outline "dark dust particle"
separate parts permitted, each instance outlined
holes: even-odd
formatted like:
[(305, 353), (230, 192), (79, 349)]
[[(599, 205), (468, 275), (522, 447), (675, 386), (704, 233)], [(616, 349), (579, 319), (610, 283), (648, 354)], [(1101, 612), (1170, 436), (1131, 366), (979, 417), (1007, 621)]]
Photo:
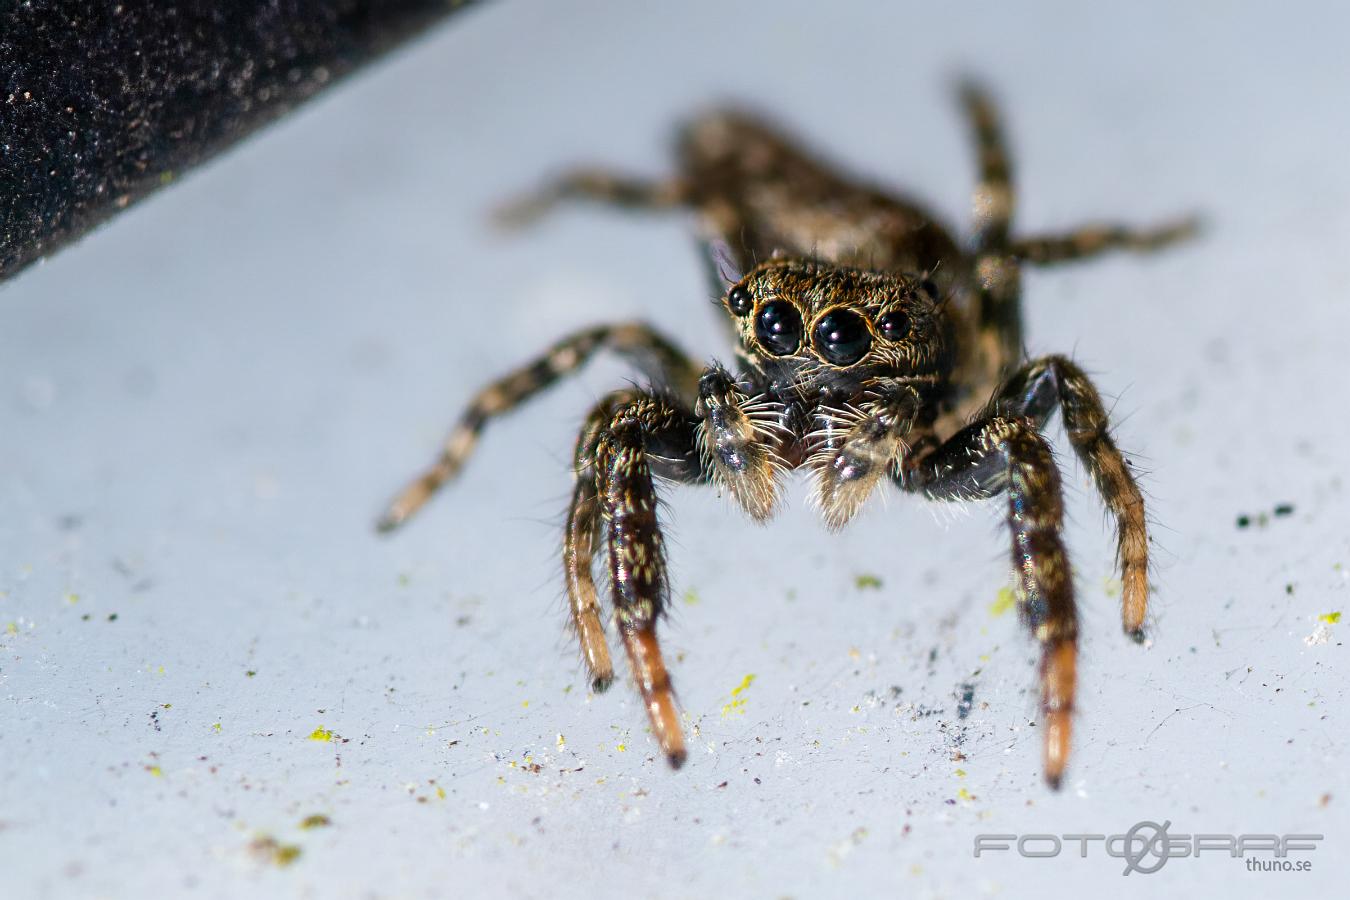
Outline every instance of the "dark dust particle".
[(108, 615), (107, 620), (109, 622), (114, 622), (118, 620), (118, 613), (112, 613)]
[(1275, 506), (1273, 512), (1276, 517), (1285, 517), (1293, 514), (1295, 510), (1294, 504), (1284, 503)]
[(1249, 527), (1251, 523), (1251, 519), (1248, 515), (1242, 514), (1236, 518), (1236, 524), (1239, 529), (1244, 529)]
[(975, 689), (975, 685), (968, 683), (961, 684), (961, 695), (957, 709), (958, 718), (962, 720), (966, 719), (969, 715), (973, 707), (973, 700)]

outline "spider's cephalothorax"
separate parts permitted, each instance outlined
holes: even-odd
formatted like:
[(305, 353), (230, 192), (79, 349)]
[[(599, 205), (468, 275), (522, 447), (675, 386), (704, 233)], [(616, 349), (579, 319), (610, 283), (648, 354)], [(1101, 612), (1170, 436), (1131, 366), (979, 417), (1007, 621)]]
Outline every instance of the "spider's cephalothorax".
[(487, 420), (513, 408), (606, 347), (631, 359), (651, 380), (650, 388), (616, 390), (596, 404), (582, 426), (574, 456), (575, 484), (564, 533), (563, 563), (572, 617), (595, 691), (608, 687), (614, 676), (592, 565), (603, 546), (614, 618), (655, 735), (671, 764), (680, 766), (686, 755), (674, 695), (654, 631), (669, 594), (654, 479), (719, 485), (756, 521), (772, 515), (785, 471), (806, 468), (827, 525), (842, 527), (882, 482), (937, 500), (971, 500), (1005, 494), (1021, 616), (1042, 648), (1040, 675), (1046, 778), (1057, 787), (1067, 762), (1075, 682), (1077, 618), (1069, 565), (1061, 539), (1063, 507), (1058, 468), (1040, 428), (1060, 408), (1069, 440), (1116, 519), (1124, 631), (1141, 640), (1147, 607), (1148, 542), (1142, 495), (1110, 434), (1105, 407), (1088, 377), (1065, 356), (1025, 359), (1021, 341), (1020, 268), (1082, 258), (1110, 249), (1154, 250), (1192, 233), (1190, 221), (1151, 230), (1096, 225), (1062, 235), (1014, 238), (1010, 231), (1014, 197), (1007, 158), (994, 109), (981, 91), (967, 86), (962, 97), (977, 139), (981, 179), (975, 193), (975, 235), (966, 251), (919, 205), (844, 178), (805, 154), (761, 121), (741, 113), (718, 113), (693, 121), (682, 132), (680, 175), (656, 183), (590, 170), (574, 172), (506, 210), (512, 220), (531, 219), (565, 197), (591, 198), (634, 208), (687, 207), (698, 213), (722, 305), (738, 339), (736, 370), (715, 363), (701, 369), (659, 334), (640, 322), (597, 327), (566, 337), (538, 360), (479, 392), (433, 465), (392, 503), (380, 527), (398, 526), (463, 466)]

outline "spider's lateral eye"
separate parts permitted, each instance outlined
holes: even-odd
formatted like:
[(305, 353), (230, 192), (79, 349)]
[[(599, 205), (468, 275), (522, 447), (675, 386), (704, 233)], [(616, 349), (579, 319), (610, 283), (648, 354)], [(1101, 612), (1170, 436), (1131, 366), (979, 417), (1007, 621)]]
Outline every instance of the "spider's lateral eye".
[(922, 291), (935, 303), (941, 300), (940, 291), (936, 283), (931, 279), (924, 279), (919, 286)]
[(742, 286), (738, 285), (730, 290), (727, 299), (727, 304), (732, 313), (738, 317), (747, 315), (753, 308), (754, 302), (749, 290)]
[(863, 318), (851, 310), (837, 309), (827, 313), (818, 320), (814, 330), (814, 342), (819, 353), (830, 363), (842, 367), (853, 365), (866, 355), (871, 345), (871, 335)]
[(902, 311), (896, 310), (883, 315), (878, 321), (878, 328), (883, 338), (889, 341), (899, 341), (904, 339), (910, 331), (911, 325), (909, 316)]
[(799, 347), (802, 330), (801, 317), (791, 303), (780, 300), (774, 300), (761, 305), (755, 319), (755, 333), (759, 342), (773, 355), (784, 356), (792, 354)]

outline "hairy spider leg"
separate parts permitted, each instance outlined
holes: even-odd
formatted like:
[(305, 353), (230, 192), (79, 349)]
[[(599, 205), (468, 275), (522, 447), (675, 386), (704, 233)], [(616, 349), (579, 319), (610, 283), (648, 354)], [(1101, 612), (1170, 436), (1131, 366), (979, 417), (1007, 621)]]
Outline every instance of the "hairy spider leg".
[(531, 224), (550, 212), (558, 205), (573, 200), (591, 200), (630, 209), (661, 209), (684, 205), (688, 199), (688, 185), (678, 178), (656, 181), (621, 174), (607, 170), (586, 168), (569, 171), (550, 181), (538, 189), (506, 202), (495, 211), (494, 220), (507, 227), (520, 227)]
[(1040, 671), (1041, 707), (1044, 729), (1044, 769), (1048, 784), (1058, 789), (1069, 757), (1075, 685), (1077, 618), (1070, 567), (1061, 536), (1064, 512), (1059, 472), (1048, 442), (1036, 431), (1030, 419), (995, 416), (976, 421), (945, 442), (907, 472), (904, 487), (934, 499), (958, 501), (990, 497), (1004, 491), (1008, 496), (1007, 523), (1012, 535), (1012, 560), (1017, 576), (1019, 606), (1022, 618), (1043, 650)]
[(557, 343), (538, 359), (487, 386), (476, 395), (446, 440), (436, 461), (409, 484), (391, 503), (376, 525), (380, 531), (390, 531), (407, 520), (443, 485), (458, 474), (475, 447), (482, 431), (492, 418), (505, 414), (551, 385), (563, 376), (578, 369), (600, 349), (609, 349), (630, 360), (656, 384), (686, 397), (693, 396), (699, 370), (673, 343), (645, 324), (635, 322), (595, 327), (570, 335)]
[[(612, 601), (615, 617), (629, 660), (632, 674), (648, 714), (654, 736), (672, 767), (679, 768), (686, 759), (684, 739), (671, 683), (656, 635), (656, 622), (668, 604), (669, 590), (664, 543), (657, 517), (658, 499), (653, 481), (653, 462), (657, 462), (662, 474), (692, 481), (703, 480), (695, 444), (695, 418), (670, 398), (641, 391), (619, 403), (609, 421), (596, 436), (592, 466), (595, 490), (607, 546)], [(577, 479), (584, 480), (587, 473), (579, 470)]]
[(1007, 144), (995, 105), (985, 91), (971, 81), (961, 84), (960, 97), (975, 140), (978, 163), (978, 182), (973, 195), (973, 259), (975, 278), (980, 297), (980, 325), (985, 334), (993, 338), (999, 373), (1006, 374), (1023, 356), (1020, 303), (1021, 283), (1020, 269), (1009, 248), (1010, 229), (1015, 209), (1015, 193)]
[(1151, 253), (1195, 236), (1200, 226), (1196, 216), (1157, 226), (1135, 227), (1109, 223), (1090, 224), (1063, 234), (1043, 234), (1015, 240), (1010, 233), (1017, 202), (1009, 153), (997, 110), (989, 95), (979, 86), (969, 82), (961, 85), (961, 98), (974, 135), (979, 163), (979, 181), (974, 193), (974, 268), (981, 295), (981, 327), (994, 333), (1006, 376), (1022, 357), (1021, 284), (1020, 263), (1047, 265), (1090, 258), (1115, 249)]
[(563, 566), (571, 616), (594, 692), (600, 693), (608, 689), (613, 679), (613, 667), (601, 617), (601, 609), (594, 581), (593, 561), (597, 539), (601, 530), (601, 515), (595, 472), (595, 450), (601, 435), (618, 409), (637, 398), (637, 390), (612, 392), (593, 408), (584, 421), (575, 448), (573, 466), (575, 484), (565, 526), (563, 545)]
[(1122, 225), (1101, 223), (1084, 226), (1064, 234), (1035, 235), (1013, 240), (1009, 249), (1010, 254), (1024, 264), (1045, 265), (1088, 259), (1110, 251), (1123, 250), (1138, 252), (1153, 252), (1191, 238), (1199, 233), (1200, 221), (1195, 216), (1156, 226), (1140, 228)]
[(1065, 428), (1071, 444), (1117, 522), (1118, 558), (1122, 581), (1122, 624), (1125, 632), (1136, 641), (1143, 641), (1148, 599), (1148, 536), (1143, 497), (1126, 461), (1112, 439), (1107, 412), (1091, 380), (1078, 366), (1063, 356), (1049, 356), (1030, 362), (1016, 372), (991, 404), (990, 416), (1029, 416), (1040, 429), (1058, 406), (1062, 410)]

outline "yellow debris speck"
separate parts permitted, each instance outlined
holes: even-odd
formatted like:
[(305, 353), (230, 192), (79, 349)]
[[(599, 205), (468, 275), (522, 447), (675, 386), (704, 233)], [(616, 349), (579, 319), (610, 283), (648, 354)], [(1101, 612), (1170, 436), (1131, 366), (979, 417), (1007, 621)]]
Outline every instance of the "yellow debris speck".
[(975, 799), (965, 787), (959, 788), (958, 795), (959, 799), (966, 801), (970, 801)]
[(856, 589), (861, 590), (866, 590), (870, 589), (875, 590), (879, 589), (884, 585), (882, 580), (878, 575), (867, 573), (863, 573), (855, 576), (854, 583)]
[(955, 776), (963, 778), (967, 776), (967, 772), (964, 770), (959, 768), (955, 770)]
[(694, 589), (689, 589), (684, 592), (682, 599), (686, 605), (697, 605), (701, 599), (698, 593)]
[(521, 704), (522, 708), (528, 708), (530, 702), (528, 699), (521, 702), (523, 703)]
[(276, 848), (273, 858), (276, 865), (283, 867), (289, 866), (299, 858), (303, 849), (296, 845), (281, 845)]
[(556, 736), (556, 745), (559, 750), (565, 749), (565, 741), (564, 737), (560, 732)]
[(442, 800), (446, 799), (447, 794), (443, 787), (437, 785), (436, 790), (437, 798)]
[(1005, 586), (998, 591), (995, 601), (990, 605), (989, 610), (990, 614), (995, 617), (1002, 616), (1016, 605), (1016, 593), (1009, 587)]
[(80, 595), (78, 593), (70, 592), (65, 595), (65, 599), (67, 603), (73, 605), (78, 603), (80, 599)]
[(145, 768), (152, 776), (159, 777), (163, 777), (163, 771), (159, 765), (152, 765)]
[(1319, 615), (1319, 620), (1324, 623), (1333, 624), (1339, 622), (1341, 615), (1341, 611), (1334, 611)]
[(6, 629), (7, 634), (12, 635), (18, 635), (18, 628), (16, 622), (11, 622), (7, 624)]
[(306, 830), (331, 826), (331, 820), (327, 815), (321, 814), (312, 814), (302, 820), (299, 827)]
[(625, 743), (621, 743), (616, 745), (616, 750), (619, 752), (626, 752), (627, 748)]
[(1119, 579), (1111, 577), (1107, 577), (1103, 579), (1103, 589), (1106, 596), (1113, 598), (1119, 598), (1123, 591), (1123, 582)]
[(221, 733), (223, 727), (221, 722), (216, 722), (211, 726), (212, 730), (216, 733)]
[(749, 688), (756, 678), (755, 674), (751, 673), (744, 676), (742, 680), (736, 687), (732, 689), (729, 702), (723, 705), (720, 711), (722, 718), (727, 718), (733, 714), (739, 714), (743, 715), (747, 699), (743, 695)]
[(312, 741), (325, 742), (331, 742), (334, 736), (334, 732), (320, 726), (308, 735), (308, 739)]

